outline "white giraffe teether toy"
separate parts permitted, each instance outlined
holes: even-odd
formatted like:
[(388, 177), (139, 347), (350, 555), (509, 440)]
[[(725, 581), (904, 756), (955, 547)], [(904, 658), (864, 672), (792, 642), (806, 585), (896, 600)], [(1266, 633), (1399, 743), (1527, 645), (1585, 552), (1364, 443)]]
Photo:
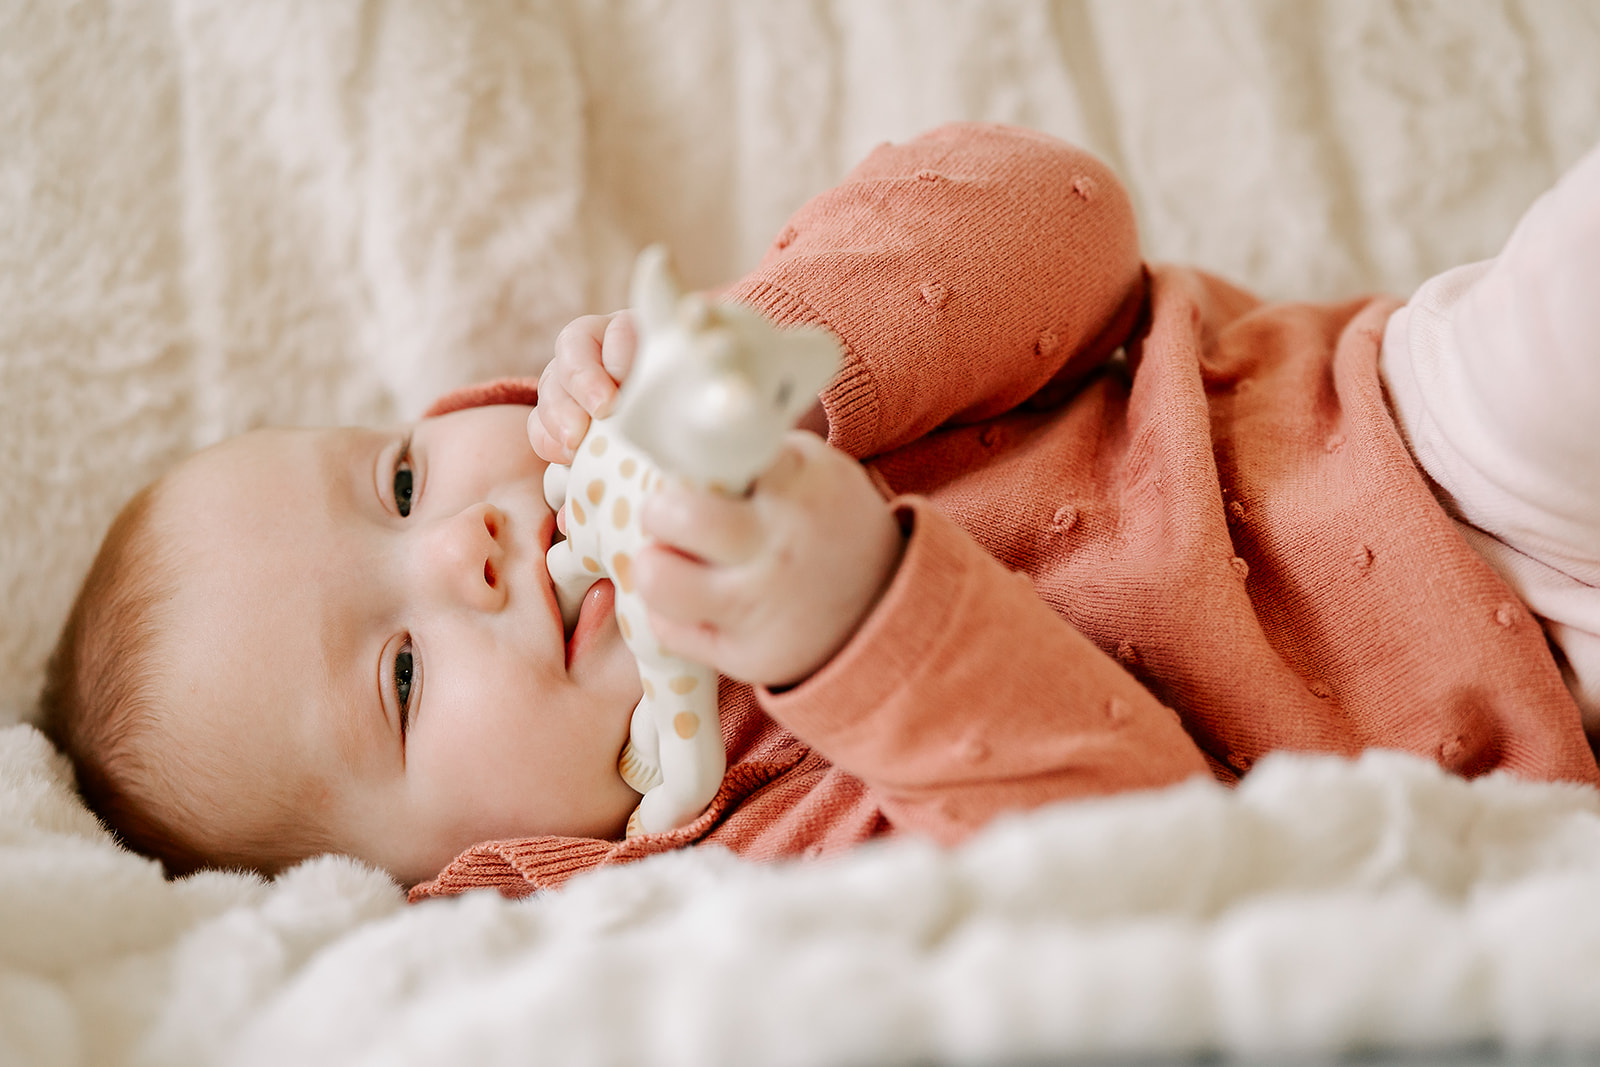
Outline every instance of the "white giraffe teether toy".
[(715, 795), (727, 765), (717, 711), (717, 676), (714, 670), (667, 653), (656, 640), (632, 578), (632, 560), (645, 541), (638, 522), (646, 494), (662, 484), (662, 471), (723, 492), (740, 493), (775, 460), (785, 433), (811, 405), (837, 367), (840, 353), (831, 332), (813, 326), (780, 330), (755, 311), (735, 305), (714, 305), (699, 293), (681, 293), (661, 246), (650, 246), (637, 257), (631, 291), (640, 344), (612, 415), (593, 420), (569, 467), (550, 465), (545, 476), (545, 496), (554, 509), (567, 503), (566, 540), (550, 547), (547, 563), (567, 629), (575, 625), (584, 594), (598, 578), (610, 576), (615, 586), (615, 612), (621, 635), (637, 661), (644, 694), (631, 719), (630, 736), (618, 762), (622, 778), (644, 797), (628, 821), (627, 836), (673, 829), (697, 818)]

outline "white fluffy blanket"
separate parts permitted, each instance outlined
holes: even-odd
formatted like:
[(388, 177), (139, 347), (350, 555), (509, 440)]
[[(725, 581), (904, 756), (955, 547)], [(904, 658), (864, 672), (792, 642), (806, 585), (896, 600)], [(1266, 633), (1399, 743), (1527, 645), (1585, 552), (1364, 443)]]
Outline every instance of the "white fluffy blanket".
[(1494, 252), (1525, 205), (1600, 134), (1600, 4), (1571, 2), (1094, 3), (685, 0), (650, 4), (284, 0), (88, 0), (0, 6), (0, 715), (0, 840), (0, 1063), (377, 1062), (811, 1063), (1492, 1043), (1511, 1048), (1600, 1044), (1600, 803), (1590, 791), (1493, 778), (1465, 784), (1406, 757), (1266, 759), (1236, 793), (1207, 784), (1055, 808), (1004, 823), (955, 852), (902, 840), (827, 864), (755, 868), (713, 851), (691, 851), (580, 879), (561, 894), (511, 904), (491, 894), (409, 908), (387, 878), (338, 858), (313, 861), (270, 883), (231, 873), (164, 883), (152, 864), (119, 851), (71, 794), (69, 773), (27, 722), (54, 634), (100, 535), (123, 498), (191, 448), (255, 425), (408, 418), (454, 383), (537, 368), (566, 318), (617, 305), (632, 252), (651, 239), (670, 242), (692, 283), (713, 284), (748, 268), (787, 213), (877, 143), (956, 118), (1021, 122), (1088, 144), (1129, 182), (1150, 256), (1205, 265), (1274, 297), (1333, 298), (1372, 288), (1404, 293), (1433, 271)]

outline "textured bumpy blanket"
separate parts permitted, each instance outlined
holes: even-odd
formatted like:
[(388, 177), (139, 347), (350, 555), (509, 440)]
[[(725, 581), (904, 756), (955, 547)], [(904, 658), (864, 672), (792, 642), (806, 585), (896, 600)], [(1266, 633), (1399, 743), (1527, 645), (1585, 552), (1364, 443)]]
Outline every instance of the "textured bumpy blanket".
[(1380, 288), (1403, 295), (1435, 270), (1494, 253), (1525, 206), (1600, 135), (1600, 4), (1573, 0), (1295, 3), (887, 0), (428, 3), (405, 0), (88, 0), (0, 4), (0, 587), (0, 811), (0, 1063), (783, 1063), (987, 1061), (1090, 1054), (1264, 1054), (1369, 1049), (1600, 1049), (1600, 799), (1590, 790), (1492, 777), (1468, 783), (1390, 752), (1348, 761), (1283, 754), (1266, 760), (1233, 792), (1210, 783), (1051, 808), (1003, 822), (955, 851), (900, 839), (830, 862), (759, 867), (704, 849), (580, 877), (561, 892), (512, 903), (489, 893), (411, 907), (385, 875), (327, 856), (268, 882), (231, 872), (166, 883), (155, 865), (120, 850), (74, 797), (69, 770), (29, 724), (45, 658), (94, 547), (122, 499), (190, 449), (254, 425), (408, 419), (448, 386), (539, 367), (559, 326), (575, 314), (618, 306), (633, 252), (654, 239), (671, 244), (689, 282), (710, 286), (748, 269), (787, 214), (875, 145), (957, 118), (1019, 122), (1086, 144), (1128, 182), (1149, 257), (1201, 264), (1272, 297), (1329, 299)]

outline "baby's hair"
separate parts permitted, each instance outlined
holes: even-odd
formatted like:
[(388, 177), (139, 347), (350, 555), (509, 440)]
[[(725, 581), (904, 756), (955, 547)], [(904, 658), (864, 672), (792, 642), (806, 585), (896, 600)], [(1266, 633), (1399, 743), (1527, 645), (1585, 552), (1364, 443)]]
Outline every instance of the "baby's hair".
[(177, 692), (160, 640), (174, 623), (172, 601), (182, 579), (181, 560), (169, 549), (156, 518), (163, 481), (156, 481), (132, 497), (112, 523), (77, 596), (49, 663), (41, 699), (41, 729), (73, 764), (80, 793), (91, 810), (126, 847), (160, 861), (171, 878), (205, 867), (246, 867), (270, 874), (318, 849), (297, 848), (280, 829), (294, 823), (285, 812), (256, 813), (221, 834), (206, 831), (218, 819), (211, 784), (220, 786), (218, 769), (198, 765), (172, 730), (172, 717), (163, 703)]

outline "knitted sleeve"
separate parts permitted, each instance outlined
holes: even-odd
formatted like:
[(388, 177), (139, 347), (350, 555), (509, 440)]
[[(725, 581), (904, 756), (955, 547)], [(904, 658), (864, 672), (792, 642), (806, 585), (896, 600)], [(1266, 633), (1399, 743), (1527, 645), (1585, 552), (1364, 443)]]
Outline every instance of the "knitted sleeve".
[(951, 844), (1005, 811), (1029, 809), (1051, 800), (1162, 786), (1208, 771), (1207, 763), (1173, 712), (1037, 597), (1026, 575), (1008, 571), (931, 505), (917, 497), (897, 501), (897, 511), (910, 530), (906, 555), (884, 598), (848, 646), (815, 675), (793, 690), (759, 693), (763, 710), (840, 767), (864, 781), (894, 824)]
[(1083, 151), (1032, 130), (957, 123), (903, 144), (879, 146), (837, 187), (804, 204), (780, 233), (759, 268), (723, 294), (727, 299), (756, 307), (777, 322), (822, 324), (836, 332), (846, 349), (843, 369), (822, 396), (830, 423), (829, 442), (860, 459), (888, 451), (947, 423), (991, 418), (1042, 392), (1064, 392), (1113, 352), (1131, 332), (1141, 308), (1144, 282), (1132, 209), (1121, 185), (1108, 168)]

